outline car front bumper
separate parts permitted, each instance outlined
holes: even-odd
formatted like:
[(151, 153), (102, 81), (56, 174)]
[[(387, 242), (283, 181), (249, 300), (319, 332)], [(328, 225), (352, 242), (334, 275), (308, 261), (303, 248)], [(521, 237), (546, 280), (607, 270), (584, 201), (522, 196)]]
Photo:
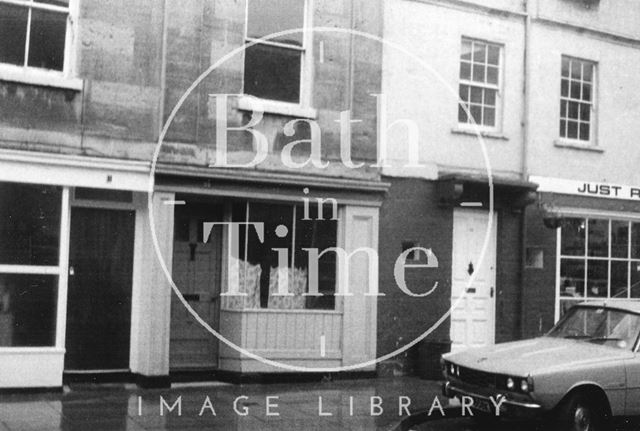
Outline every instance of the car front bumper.
[[(477, 408), (480, 403), (491, 406), (493, 411), (487, 413), (496, 414), (494, 404), (491, 399), (496, 402), (502, 395), (497, 393), (493, 394), (488, 394), (483, 391), (476, 390), (459, 385), (454, 382), (447, 381), (443, 385), (443, 395), (449, 398), (455, 398), (470, 397), (475, 403), (470, 407), (474, 410), (483, 410)], [(513, 418), (539, 418), (543, 414), (543, 410), (542, 406), (534, 402), (528, 402), (515, 400), (506, 398), (500, 405), (500, 409), (499, 416)]]

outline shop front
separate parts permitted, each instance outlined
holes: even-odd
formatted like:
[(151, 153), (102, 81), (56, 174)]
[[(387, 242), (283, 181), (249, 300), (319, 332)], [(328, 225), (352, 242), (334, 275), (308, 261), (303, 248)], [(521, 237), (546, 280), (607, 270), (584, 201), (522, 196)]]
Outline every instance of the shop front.
[[(6, 150), (0, 154), (0, 307), (0, 388), (61, 387), (65, 376), (107, 373), (123, 373), (151, 377), (167, 374), (150, 358), (157, 357), (156, 346), (150, 340), (153, 307), (161, 310), (163, 294), (167, 298), (150, 253), (145, 246), (148, 227), (146, 190), (149, 172), (149, 164)], [(171, 225), (173, 213), (164, 210), (160, 195), (154, 197), (159, 208), (157, 219), (161, 224), (167, 216)], [(152, 286), (157, 292), (148, 294)], [(161, 237), (160, 244), (167, 242)]]
[(531, 294), (524, 308), (527, 333), (532, 335), (543, 332), (563, 315), (571, 306), (584, 301), (640, 301), (640, 189), (626, 185), (536, 177), (531, 180), (540, 183), (540, 204), (528, 216), (526, 275), (528, 290), (539, 294)]
[[(277, 367), (245, 355), (242, 350), (289, 366), (313, 369), (348, 366), (376, 359), (376, 315), (377, 297), (368, 294), (377, 288), (378, 212), (384, 186), (370, 182), (349, 182), (325, 179), (307, 188), (307, 179), (282, 177), (272, 174), (257, 178), (209, 178), (203, 182), (202, 178), (190, 179), (170, 174), (158, 176), (157, 189), (175, 193), (176, 199), (172, 267), (173, 279), (184, 300), (198, 316), (233, 345), (221, 342), (197, 322), (178, 297), (173, 295), (171, 306), (170, 366), (172, 371), (193, 370), (219, 370), (240, 374), (297, 371), (291, 368)], [(342, 271), (348, 271), (348, 282), (341, 286), (340, 277)], [(348, 294), (340, 295), (343, 288), (348, 288)], [(370, 371), (376, 368), (372, 365), (362, 370)]]

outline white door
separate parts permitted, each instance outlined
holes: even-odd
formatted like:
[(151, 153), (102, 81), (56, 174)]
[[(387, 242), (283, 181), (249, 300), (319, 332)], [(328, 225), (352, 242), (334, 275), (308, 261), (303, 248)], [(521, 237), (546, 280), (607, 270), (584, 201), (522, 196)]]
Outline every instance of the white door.
[[(454, 209), (453, 238), (452, 275), (452, 307), (450, 336), (452, 343), (452, 352), (468, 348), (485, 346), (495, 343), (495, 283), (497, 216), (493, 216), (493, 225), (483, 261), (479, 262), (487, 231), (490, 212), (481, 210)], [(474, 274), (473, 283), (469, 282)]]

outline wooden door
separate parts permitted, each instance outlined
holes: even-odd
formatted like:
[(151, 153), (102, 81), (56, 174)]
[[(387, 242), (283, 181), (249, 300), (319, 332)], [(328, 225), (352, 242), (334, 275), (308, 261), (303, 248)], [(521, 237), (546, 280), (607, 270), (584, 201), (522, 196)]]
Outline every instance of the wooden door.
[(129, 370), (129, 364), (133, 254), (135, 219), (135, 211), (82, 208), (73, 207), (71, 214), (70, 264), (67, 309), (65, 371), (96, 370)]
[[(184, 233), (176, 235), (174, 241), (173, 270), (173, 279), (185, 299), (204, 321), (217, 330), (219, 320), (222, 231), (220, 227), (213, 228), (208, 242), (204, 243), (202, 236), (202, 223), (210, 220), (194, 215), (182, 215), (176, 217), (176, 222), (185, 224)], [(172, 296), (170, 363), (171, 369), (208, 368), (216, 368), (218, 363), (218, 344), (216, 338), (197, 322), (175, 295)]]
[[(483, 262), (479, 262), (488, 227), (489, 212), (478, 210), (456, 209), (454, 213), (453, 239), (452, 276), (452, 305), (457, 304), (452, 311), (450, 332), (453, 351), (473, 347), (486, 346), (495, 342), (495, 280), (497, 219), (493, 216), (493, 225)], [(473, 283), (469, 284), (472, 274), (476, 274)]]

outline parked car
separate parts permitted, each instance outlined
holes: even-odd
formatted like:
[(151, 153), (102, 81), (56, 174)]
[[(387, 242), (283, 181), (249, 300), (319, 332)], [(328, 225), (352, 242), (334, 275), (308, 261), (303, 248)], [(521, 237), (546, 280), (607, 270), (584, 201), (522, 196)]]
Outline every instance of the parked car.
[(640, 328), (640, 303), (625, 300), (612, 300), (605, 302), (579, 304), (570, 309), (547, 335), (535, 339), (505, 343), (478, 349), (472, 349), (443, 355), (442, 363), (446, 381), (443, 388), (444, 394), (450, 398), (457, 397), (467, 403), (476, 414), (494, 417), (528, 417), (547, 418), (558, 430), (583, 430), (596, 431), (607, 428), (613, 416), (640, 415), (640, 356), (638, 352)]

